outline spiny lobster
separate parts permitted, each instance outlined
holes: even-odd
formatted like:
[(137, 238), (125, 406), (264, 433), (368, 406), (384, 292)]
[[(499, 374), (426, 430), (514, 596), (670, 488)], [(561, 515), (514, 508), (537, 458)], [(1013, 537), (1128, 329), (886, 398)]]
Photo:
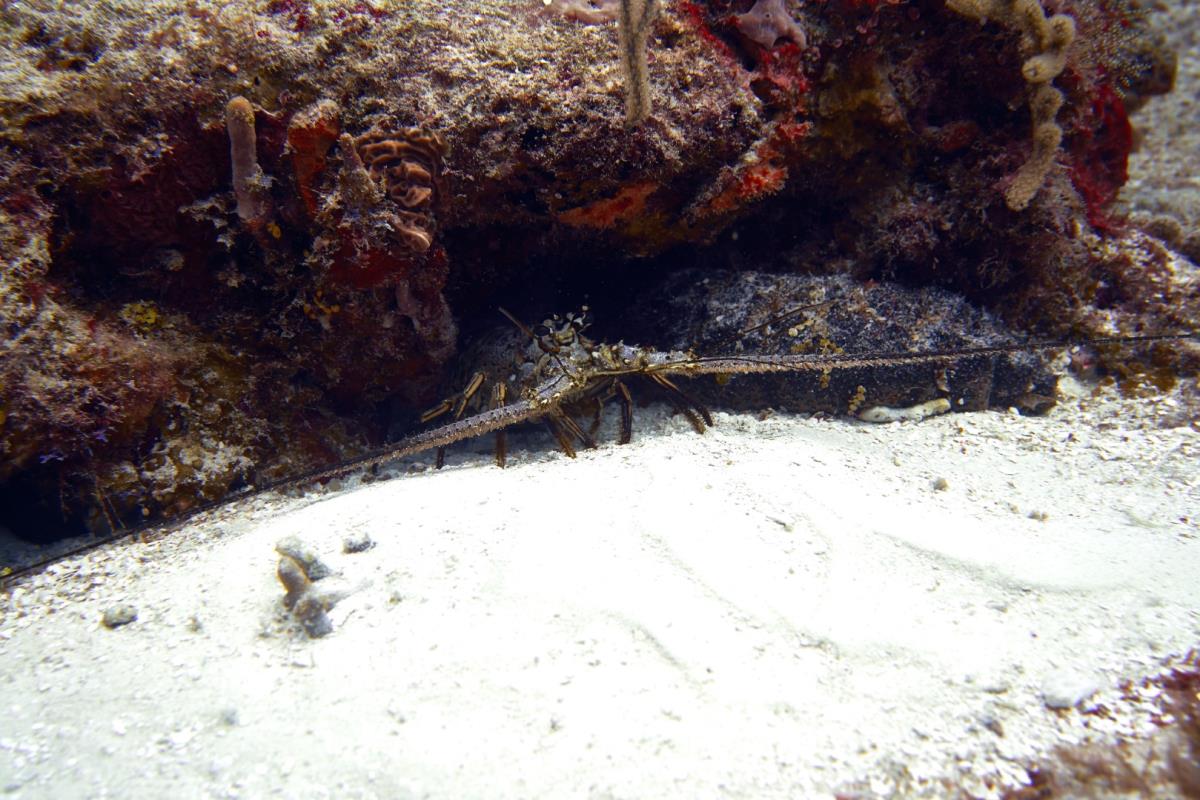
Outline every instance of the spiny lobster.
[[(642, 375), (664, 390), (674, 406), (700, 432), (714, 423), (708, 410), (688, 396), (666, 376), (664, 367), (697, 360), (693, 355), (684, 352), (662, 353), (619, 343), (613, 345), (595, 342), (584, 334), (588, 326), (586, 305), (580, 312), (550, 318), (532, 330), (504, 309), (500, 309), (526, 341), (512, 350), (517, 354), (507, 363), (495, 360), (495, 353), (483, 353), (482, 368), (475, 369), (459, 396), (445, 400), (422, 415), (421, 422), (428, 422), (452, 411), (453, 420), (459, 421), (468, 407), (478, 412), (482, 403), (481, 388), (491, 384), (487, 411), (495, 411), (509, 404), (510, 398), (527, 402), (530, 419), (537, 417), (544, 419), (563, 452), (574, 458), (576, 442), (590, 448), (596, 446), (594, 435), (605, 402), (617, 398), (622, 409), (619, 443), (628, 443), (632, 436), (632, 396), (623, 379)], [(507, 457), (504, 430), (497, 431), (496, 460), (503, 467)], [(576, 418), (590, 412), (594, 421), (587, 431)], [(444, 462), (444, 447), (438, 447), (436, 464), (440, 468)]]
[[(610, 344), (593, 341), (587, 335), (586, 306), (582, 313), (550, 318), (532, 330), (505, 312), (523, 339), (507, 370), (493, 365), (473, 372), (462, 391), (423, 414), (426, 422), (451, 413), (451, 422), (409, 436), (383, 448), (343, 462), (251, 488), (232, 497), (199, 507), (181, 517), (115, 533), (50, 559), (0, 575), (6, 581), (58, 561), (153, 527), (175, 526), (196, 515), (260, 492), (289, 490), (344, 477), (412, 455), (438, 449), (437, 464), (441, 466), (446, 445), (497, 431), (496, 461), (503, 466), (506, 455), (504, 429), (523, 422), (545, 420), (563, 451), (574, 457), (576, 442), (594, 448), (594, 433), (604, 404), (615, 398), (621, 405), (620, 444), (631, 441), (633, 407), (629, 381), (643, 380), (660, 389), (698, 433), (714, 424), (709, 410), (682, 390), (671, 378), (772, 373), (809, 373), (819, 377), (839, 370), (925, 366), (951, 366), (964, 359), (996, 357), (1020, 351), (1062, 349), (1073, 342), (1045, 342), (973, 347), (911, 353), (879, 352), (848, 354), (729, 355), (706, 357), (682, 350), (661, 351), (619, 342)], [(1091, 345), (1128, 344), (1200, 338), (1200, 333), (1186, 333), (1092, 339)], [(595, 421), (587, 431), (577, 418), (590, 413)], [(474, 411), (483, 404), (482, 388), (490, 382), (486, 410)], [(492, 352), (491, 365), (502, 364)], [(503, 350), (505, 346), (493, 344), (491, 350)]]
[[(503, 311), (525, 341), (509, 364), (496, 360), (494, 351), (483, 359), (485, 366), (472, 372), (462, 391), (421, 415), (425, 423), (450, 413), (451, 422), (411, 435), (385, 448), (339, 464), (261, 487), (259, 491), (295, 487), (342, 477), (412, 455), (438, 449), (437, 466), (443, 465), (446, 445), (492, 432), (497, 432), (496, 460), (502, 467), (506, 461), (505, 429), (519, 423), (544, 419), (564, 453), (574, 457), (576, 441), (586, 447), (595, 447), (594, 433), (604, 404), (615, 398), (621, 406), (619, 443), (628, 443), (632, 436), (633, 404), (628, 382), (641, 379), (659, 388), (698, 433), (713, 425), (712, 413), (671, 380), (675, 377), (720, 376), (772, 373), (808, 373), (819, 377), (838, 370), (927, 366), (951, 366), (964, 359), (994, 357), (1017, 352), (1060, 349), (1075, 343), (1059, 341), (970, 347), (912, 353), (878, 352), (847, 354), (724, 355), (707, 357), (681, 350), (661, 351), (620, 342), (610, 344), (593, 341), (584, 333), (588, 327), (586, 306), (581, 313), (551, 317), (533, 330)], [(1148, 343), (1200, 337), (1195, 333), (1089, 339), (1091, 345)], [(588, 413), (594, 418), (588, 430), (578, 419)], [(493, 351), (505, 348), (492, 344)]]

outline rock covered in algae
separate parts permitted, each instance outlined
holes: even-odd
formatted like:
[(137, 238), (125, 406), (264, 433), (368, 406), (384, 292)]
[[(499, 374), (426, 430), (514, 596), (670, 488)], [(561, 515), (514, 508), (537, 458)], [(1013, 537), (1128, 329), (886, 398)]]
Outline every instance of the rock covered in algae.
[[(998, 319), (969, 305), (962, 297), (938, 288), (914, 289), (887, 283), (864, 285), (844, 276), (818, 276), (690, 270), (671, 275), (658, 290), (633, 307), (630, 328), (642, 320), (644, 337), (670, 349), (691, 349), (708, 355), (811, 355), (896, 354), (1012, 344), (1021, 342)], [(1054, 405), (1056, 380), (1040, 352), (1020, 351), (994, 356), (964, 358), (951, 365), (940, 364), (839, 369), (821, 373), (734, 375), (723, 381), (700, 379), (688, 383), (688, 391), (710, 405), (745, 410), (772, 408), (790, 411), (853, 415), (872, 407), (912, 408), (935, 400), (949, 400), (952, 411), (1015, 407), (1029, 413), (1042, 413)]]
[[(5, 262), (0, 281), (0, 489), (18, 527), (63, 517), (99, 528), (182, 511), (236, 488), (359, 452), (425, 405), (457, 352), (457, 330), (501, 302), (551, 303), (601, 290), (619, 310), (646, 283), (686, 262), (832, 272), (947, 286), (1025, 326), (1081, 332), (1195, 322), (1197, 302), (1151, 261), (1107, 249), (1103, 237), (1120, 226), (1111, 210), (1133, 141), (1127, 113), (1145, 97), (1169, 89), (1173, 62), (1134, 3), (1080, 0), (1065, 7), (1075, 34), (1050, 79), (1063, 102), (1053, 115), (1062, 143), (1020, 211), (1005, 200), (1035, 145), (1026, 62), (1037, 56), (1021, 29), (920, 0), (802, 4), (786, 0), (664, 1), (638, 36), (622, 35), (611, 4), (518, 0), (273, 0), (253, 3), (210, 0), (30, 0), (0, 8), (0, 236)], [(631, 126), (625, 99), (630, 88), (648, 92), (645, 118)]]

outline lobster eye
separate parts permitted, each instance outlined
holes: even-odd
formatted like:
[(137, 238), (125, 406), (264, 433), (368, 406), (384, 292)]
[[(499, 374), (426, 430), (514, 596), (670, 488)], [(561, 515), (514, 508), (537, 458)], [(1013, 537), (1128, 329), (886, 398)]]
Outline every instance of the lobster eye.
[(552, 354), (557, 353), (560, 349), (556, 341), (556, 332), (546, 324), (542, 324), (535, 327), (533, 331), (538, 346), (543, 352)]

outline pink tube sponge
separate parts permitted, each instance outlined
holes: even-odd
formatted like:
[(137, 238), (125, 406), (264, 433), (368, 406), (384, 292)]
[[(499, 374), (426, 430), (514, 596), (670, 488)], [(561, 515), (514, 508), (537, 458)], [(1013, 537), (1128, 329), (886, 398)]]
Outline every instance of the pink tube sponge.
[(766, 49), (772, 49), (780, 38), (790, 39), (802, 48), (807, 46), (806, 35), (799, 25), (794, 21), (784, 4), (784, 0), (758, 0), (748, 13), (737, 15), (736, 24), (740, 32), (752, 41)]

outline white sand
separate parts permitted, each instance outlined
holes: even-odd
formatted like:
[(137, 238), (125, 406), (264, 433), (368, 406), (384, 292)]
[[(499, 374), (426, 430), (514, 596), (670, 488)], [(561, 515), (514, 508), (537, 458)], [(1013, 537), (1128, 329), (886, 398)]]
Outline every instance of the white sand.
[[(718, 414), (718, 427), (701, 437), (657, 407), (640, 411), (633, 445), (605, 445), (572, 461), (556, 453), (519, 448), (507, 470), (491, 466), (484, 441), (458, 452), (449, 467), (308, 500), (254, 499), (157, 542), (119, 545), (63, 563), (0, 597), (0, 785), (17, 797), (819, 797), (847, 787), (881, 796), (950, 796), (945, 779), (985, 796), (987, 780), (1018, 781), (1021, 759), (1064, 742), (1134, 736), (1151, 730), (1152, 698), (1118, 688), (1200, 642), (1200, 431), (1153, 428), (1170, 403), (1109, 403), (1083, 411), (1068, 404), (1045, 419), (985, 412), (891, 425)], [(274, 543), (298, 534), (338, 573), (320, 583), (353, 590), (333, 611), (334, 633), (310, 641), (282, 609)], [(121, 601), (137, 606), (138, 620), (113, 631), (99, 625), (103, 610)], [(362, 554), (342, 554), (343, 538), (367, 532), (378, 545)], [(534, 433), (517, 438), (517, 448), (546, 447), (548, 437)]]

